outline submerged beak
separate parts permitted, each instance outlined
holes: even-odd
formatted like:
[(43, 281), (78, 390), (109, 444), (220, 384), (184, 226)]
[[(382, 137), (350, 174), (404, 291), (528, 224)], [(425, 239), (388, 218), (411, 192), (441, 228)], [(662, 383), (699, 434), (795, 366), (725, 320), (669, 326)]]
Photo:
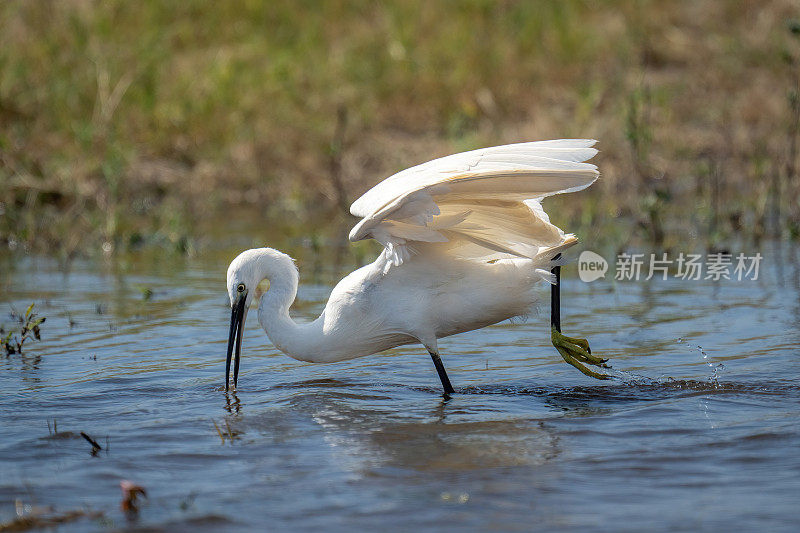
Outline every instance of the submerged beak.
[(231, 316), (226, 365), (226, 377), (225, 390), (229, 391), (229, 380), (232, 355), (235, 347), (234, 369), (233, 384), (235, 389), (237, 384), (244, 322), (245, 307), (247, 299), (247, 291), (238, 294), (231, 307), (232, 311)]

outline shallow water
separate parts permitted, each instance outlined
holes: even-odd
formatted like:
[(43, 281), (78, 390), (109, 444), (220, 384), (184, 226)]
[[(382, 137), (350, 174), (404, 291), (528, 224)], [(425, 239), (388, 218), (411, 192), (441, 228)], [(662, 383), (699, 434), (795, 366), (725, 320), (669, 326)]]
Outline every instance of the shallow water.
[[(9, 303), (23, 310), (31, 300), (46, 319), (42, 342), (27, 344), (26, 355), (0, 359), (0, 524), (15, 518), (15, 503), (51, 508), (52, 515), (87, 508), (104, 514), (62, 523), (66, 531), (128, 527), (213, 530), (236, 527), (321, 528), (515, 530), (793, 530), (800, 515), (800, 350), (798, 249), (767, 249), (759, 282), (661, 281), (583, 283), (565, 272), (563, 330), (588, 336), (595, 352), (609, 355), (618, 379), (602, 382), (589, 379), (564, 363), (549, 343), (547, 291), (543, 286), (543, 312), (524, 323), (506, 323), (440, 341), (443, 359), (458, 392), (446, 401), (427, 353), (415, 345), (344, 363), (315, 365), (297, 362), (275, 351), (252, 316), (247, 325), (238, 393), (222, 392), (228, 311), (223, 274), (235, 250), (214, 250), (192, 259), (143, 254), (112, 262), (73, 262), (67, 271), (48, 258), (5, 259), (0, 277), (0, 322), (8, 323)], [(312, 319), (320, 311), (338, 274), (353, 266), (348, 255), (334, 262), (306, 242), (286, 244), (299, 261), (303, 281), (294, 315)], [(119, 480), (132, 480), (148, 489), (148, 497), (136, 514), (121, 511)], [(104, 449), (94, 455), (80, 431), (91, 435)]]

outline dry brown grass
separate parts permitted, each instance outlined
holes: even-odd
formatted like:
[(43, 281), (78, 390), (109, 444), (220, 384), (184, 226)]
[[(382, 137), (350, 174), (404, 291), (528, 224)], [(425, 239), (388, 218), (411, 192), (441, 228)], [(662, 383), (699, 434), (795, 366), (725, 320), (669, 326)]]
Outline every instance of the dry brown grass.
[(605, 236), (618, 245), (639, 241), (666, 248), (691, 238), (711, 248), (743, 236), (757, 240), (771, 233), (796, 236), (800, 231), (799, 183), (789, 154), (797, 132), (789, 93), (797, 90), (800, 37), (789, 30), (791, 21), (800, 17), (800, 10), (792, 0), (725, 2), (428, 2), (395, 4), (286, 2), (218, 6), (202, 3), (10, 2), (0, 6), (0, 184), (0, 241), (76, 252), (105, 242), (118, 249), (147, 242), (184, 248), (202, 217), (244, 204), (280, 216), (331, 218), (343, 196), (351, 200), (389, 173), (430, 158), (479, 146), (526, 140), (579, 136), (600, 139), (602, 181), (579, 197), (550, 200), (555, 221), (580, 227), (593, 239)]

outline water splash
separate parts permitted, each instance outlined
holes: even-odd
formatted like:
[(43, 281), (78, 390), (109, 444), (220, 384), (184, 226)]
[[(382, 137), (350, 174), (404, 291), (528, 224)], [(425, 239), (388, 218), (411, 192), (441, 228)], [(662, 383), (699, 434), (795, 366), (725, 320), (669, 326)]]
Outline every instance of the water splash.
[(675, 341), (679, 344), (686, 344), (686, 346), (695, 349), (699, 353), (705, 365), (711, 370), (711, 374), (706, 380), (716, 388), (720, 387), (719, 377), (724, 369), (724, 364), (720, 362), (716, 363), (710, 359), (709, 355), (702, 346), (688, 343), (684, 338), (680, 337)]

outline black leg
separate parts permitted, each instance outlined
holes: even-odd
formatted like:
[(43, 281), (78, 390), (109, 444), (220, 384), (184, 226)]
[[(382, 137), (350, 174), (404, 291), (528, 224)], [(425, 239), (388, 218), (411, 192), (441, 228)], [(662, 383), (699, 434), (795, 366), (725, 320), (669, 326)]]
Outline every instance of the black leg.
[(431, 357), (436, 368), (438, 374), (442, 383), (445, 395), (454, 393), (454, 390), (452, 386), (448, 376), (446, 372), (439, 354), (429, 350)]
[[(600, 379), (609, 379), (610, 376), (592, 370), (584, 365), (588, 364), (605, 368), (611, 367), (604, 363), (608, 360), (591, 354), (591, 349), (586, 339), (569, 337), (561, 334), (560, 305), (560, 266), (554, 266), (551, 270), (556, 282), (551, 286), (551, 338), (554, 346), (559, 352), (567, 363), (573, 366), (588, 376)], [(557, 254), (552, 260), (560, 260), (561, 254)]]
[[(554, 266), (551, 271), (555, 278), (555, 282), (551, 287), (551, 326), (556, 329), (556, 331), (561, 332), (560, 309), (560, 266)], [(560, 259), (561, 255), (560, 253), (553, 257), (553, 261)]]

